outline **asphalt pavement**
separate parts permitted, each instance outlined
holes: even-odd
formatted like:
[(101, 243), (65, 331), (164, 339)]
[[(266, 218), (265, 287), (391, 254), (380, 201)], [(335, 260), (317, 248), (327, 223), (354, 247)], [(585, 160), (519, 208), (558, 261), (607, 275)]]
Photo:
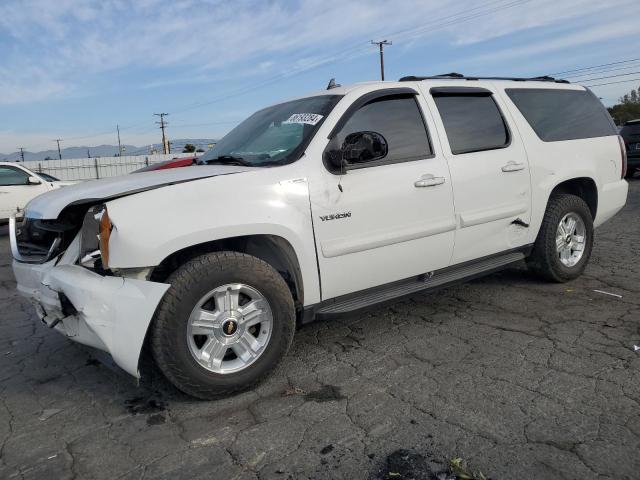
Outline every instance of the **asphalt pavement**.
[(0, 478), (105, 479), (358, 479), (362, 478), (429, 479), (453, 458), (463, 458), (467, 468), (495, 479), (640, 479), (640, 353), (632, 349), (640, 340), (640, 177), (630, 181), (629, 203), (619, 215), (597, 230), (593, 256), (584, 277), (566, 284), (543, 283), (519, 267), (432, 294), (419, 294), (389, 306), (344, 319), (313, 324), (298, 330), (291, 352), (275, 375), (255, 390), (218, 401), (198, 401), (182, 395), (158, 377), (140, 386), (128, 375), (98, 358), (92, 351), (71, 342), (41, 324), (29, 303), (16, 294), (5, 227), (0, 227)]

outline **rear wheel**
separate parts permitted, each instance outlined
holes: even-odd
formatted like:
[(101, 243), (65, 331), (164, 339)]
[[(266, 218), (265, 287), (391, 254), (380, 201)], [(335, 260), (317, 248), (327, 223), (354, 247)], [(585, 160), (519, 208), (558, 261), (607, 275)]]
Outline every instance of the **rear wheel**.
[(593, 221), (589, 207), (580, 197), (568, 194), (559, 194), (551, 197), (531, 255), (527, 260), (528, 267), (540, 276), (548, 280), (558, 282), (565, 282), (576, 278), (582, 274), (590, 257), (593, 244)]
[(171, 284), (155, 315), (151, 339), (154, 358), (165, 376), (179, 389), (192, 396), (209, 399), (248, 388), (266, 377), (276, 366), (288, 350), (294, 334), (295, 316), (292, 296), (285, 282), (275, 269), (260, 259), (236, 252), (217, 252), (200, 256), (186, 263), (170, 276), (167, 282)]

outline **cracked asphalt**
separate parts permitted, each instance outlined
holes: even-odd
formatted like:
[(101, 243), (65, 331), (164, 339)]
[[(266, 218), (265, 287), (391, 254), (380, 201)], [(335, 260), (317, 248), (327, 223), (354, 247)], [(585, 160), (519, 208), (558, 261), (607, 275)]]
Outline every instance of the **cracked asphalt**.
[[(308, 325), (298, 332), (290, 353), (277, 373), (255, 390), (223, 400), (204, 402), (185, 397), (157, 376), (141, 387), (118, 369), (98, 361), (96, 354), (43, 327), (29, 304), (15, 293), (5, 228), (0, 239), (0, 478), (148, 479), (152, 478), (289, 479), (429, 478), (455, 456), (465, 459), (470, 467), (494, 479), (640, 479), (640, 353), (633, 352), (633, 344), (640, 344), (640, 178), (631, 181), (628, 204), (618, 216), (597, 230), (594, 253), (584, 277), (565, 285), (539, 282), (520, 267), (432, 294), (419, 294), (396, 304), (349, 318)], [(619, 299), (593, 290), (623, 295)]]

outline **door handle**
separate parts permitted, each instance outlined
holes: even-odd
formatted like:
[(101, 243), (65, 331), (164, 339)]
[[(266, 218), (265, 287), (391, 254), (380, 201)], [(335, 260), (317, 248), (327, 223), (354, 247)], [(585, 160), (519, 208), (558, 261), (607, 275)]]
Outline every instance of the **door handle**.
[(518, 163), (511, 161), (502, 167), (502, 171), (505, 172), (512, 172), (519, 171), (525, 169), (525, 164), (523, 163)]
[(440, 185), (445, 183), (445, 177), (435, 177), (430, 174), (423, 175), (419, 180), (414, 182), (414, 186), (418, 188), (423, 187), (430, 187)]

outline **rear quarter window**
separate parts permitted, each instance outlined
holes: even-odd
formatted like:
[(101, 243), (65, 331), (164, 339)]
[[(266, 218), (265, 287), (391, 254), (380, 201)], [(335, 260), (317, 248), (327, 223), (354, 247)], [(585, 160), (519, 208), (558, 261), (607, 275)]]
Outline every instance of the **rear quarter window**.
[(504, 89), (508, 96), (522, 114), (541, 140), (549, 142), (600, 137), (618, 135), (615, 126), (610, 116), (600, 101), (594, 94), (587, 90), (533, 89)]

